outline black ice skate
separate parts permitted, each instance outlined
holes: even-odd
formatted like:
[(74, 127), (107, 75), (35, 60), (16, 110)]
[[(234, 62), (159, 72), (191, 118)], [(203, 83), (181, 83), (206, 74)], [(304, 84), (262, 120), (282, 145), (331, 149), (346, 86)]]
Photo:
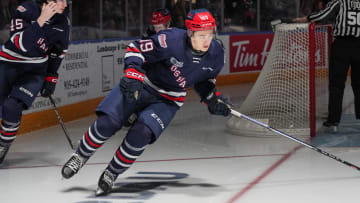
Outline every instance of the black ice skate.
[(338, 124), (340, 123), (334, 122), (325, 121), (323, 124), (323, 125), (325, 128), (325, 132), (328, 133), (337, 133), (338, 131)]
[(117, 175), (116, 175), (112, 173), (108, 170), (106, 169), (102, 174), (99, 179), (98, 184), (98, 188), (95, 192), (96, 197), (97, 196), (100, 196), (105, 195), (111, 192), (113, 186), (116, 179), (117, 179)]
[(77, 153), (75, 153), (77, 152), (73, 153), (69, 160), (66, 162), (62, 169), (62, 176), (67, 179), (71, 178), (71, 177), (79, 171), (81, 167), (85, 164), (88, 159), (81, 156)]
[(0, 143), (0, 164), (2, 163), (5, 158), (6, 155), (10, 147), (10, 144)]

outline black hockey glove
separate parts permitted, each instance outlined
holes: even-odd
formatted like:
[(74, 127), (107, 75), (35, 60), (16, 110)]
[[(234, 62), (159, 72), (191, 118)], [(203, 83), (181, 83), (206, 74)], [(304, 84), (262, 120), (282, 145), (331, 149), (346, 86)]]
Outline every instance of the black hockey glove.
[(143, 83), (145, 75), (144, 74), (145, 71), (141, 70), (138, 70), (134, 68), (129, 68), (125, 70), (125, 76), (121, 79), (120, 84), (120, 89), (122, 92), (124, 96), (124, 98), (127, 103), (131, 103), (137, 100), (140, 96), (140, 94), (143, 88)]
[(232, 105), (232, 104), (229, 100), (214, 89), (210, 94), (204, 101), (208, 106), (208, 109), (211, 114), (218, 115), (228, 116), (230, 113), (231, 112), (230, 108)]
[(145, 33), (143, 34), (143, 38), (149, 38), (151, 36), (156, 34), (156, 31), (155, 31), (153, 26), (151, 25), (149, 26), (148, 26)]
[(63, 54), (63, 49), (60, 43), (53, 43), (55, 44), (51, 44), (47, 52), (47, 54), (52, 58), (54, 58), (58, 57)]
[(46, 77), (41, 90), (40, 93), (42, 97), (48, 97), (54, 93), (56, 85), (58, 78), (58, 74), (51, 73), (48, 73)]

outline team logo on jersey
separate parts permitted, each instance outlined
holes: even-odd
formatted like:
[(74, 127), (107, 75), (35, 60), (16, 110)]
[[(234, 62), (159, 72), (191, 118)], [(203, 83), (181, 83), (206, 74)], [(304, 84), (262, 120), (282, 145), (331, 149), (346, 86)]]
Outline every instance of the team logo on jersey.
[(17, 10), (20, 12), (25, 12), (26, 11), (26, 7), (25, 9), (24, 7), (20, 5), (20, 6), (17, 7)]
[(178, 61), (175, 57), (171, 57), (170, 60), (170, 62), (180, 68), (183, 67), (184, 63), (185, 62), (182, 62)]
[(158, 37), (158, 39), (159, 43), (162, 48), (167, 48), (166, 37), (166, 35), (164, 34), (160, 34)]

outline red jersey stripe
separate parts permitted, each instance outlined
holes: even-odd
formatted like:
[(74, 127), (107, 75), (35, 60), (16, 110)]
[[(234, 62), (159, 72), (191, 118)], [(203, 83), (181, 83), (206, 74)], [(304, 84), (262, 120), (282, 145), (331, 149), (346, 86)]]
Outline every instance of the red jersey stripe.
[(140, 52), (137, 48), (133, 47), (127, 47), (127, 50), (125, 51), (130, 52), (140, 53)]
[(0, 51), (0, 56), (4, 57), (11, 60), (16, 60), (20, 61), (21, 59), (11, 56), (1, 50)]
[(170, 100), (180, 102), (184, 102), (185, 101), (185, 97), (174, 97), (164, 94), (160, 93), (160, 95)]
[(14, 39), (15, 45), (19, 50), (21, 50), (20, 46), (19, 41), (20, 36), (18, 35), (16, 35)]

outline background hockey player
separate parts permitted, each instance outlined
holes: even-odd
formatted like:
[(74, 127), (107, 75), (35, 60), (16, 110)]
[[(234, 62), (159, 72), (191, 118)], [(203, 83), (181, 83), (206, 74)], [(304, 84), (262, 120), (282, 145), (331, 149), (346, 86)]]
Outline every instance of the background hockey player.
[(160, 9), (156, 9), (152, 14), (151, 21), (151, 25), (146, 31), (146, 32), (143, 37), (145, 38), (153, 35), (157, 33), (162, 30), (166, 29), (170, 27), (171, 20), (171, 16), (168, 10), (164, 8), (158, 8)]
[(98, 185), (97, 195), (110, 192), (116, 178), (130, 167), (143, 152), (148, 144), (154, 143), (166, 128), (184, 102), (187, 88), (194, 87), (201, 98), (202, 102), (206, 103), (211, 114), (228, 116), (230, 112), (229, 106), (222, 102), (229, 103), (227, 99), (217, 92), (215, 86), (215, 78), (221, 70), (224, 64), (224, 50), (218, 41), (213, 39), (216, 28), (215, 18), (205, 9), (191, 10), (187, 17), (186, 24), (187, 30), (172, 28), (164, 30), (146, 40), (140, 40), (129, 44), (125, 56), (125, 75), (120, 82), (101, 103), (96, 110), (98, 118), (89, 128), (82, 138), (77, 150), (64, 165), (62, 172), (63, 178), (71, 178), (86, 162), (105, 141), (122, 128), (124, 121), (139, 108), (143, 109), (139, 114), (138, 118), (132, 126), (107, 167), (100, 177)]
[(66, 16), (63, 14), (67, 4), (66, 0), (38, 0), (36, 1), (28, 1), (17, 7), (16, 11), (11, 21), (10, 34), (10, 39), (5, 43), (0, 51), (0, 106), (2, 106), (2, 116), (0, 140), (0, 163), (4, 160), (5, 156), (8, 151), (10, 146), (15, 139), (20, 123), (22, 115), (22, 111), (30, 107), (39, 92), (46, 98), (54, 92), (58, 76), (57, 71), (67, 49), (69, 40), (69, 22)]
[[(171, 20), (171, 16), (168, 10), (164, 8), (159, 8), (161, 9), (157, 9), (152, 13), (151, 22), (152, 25), (145, 31), (147, 32), (143, 34), (142, 39), (147, 39), (151, 36), (156, 34), (157, 33), (162, 30), (168, 29), (170, 26)], [(136, 120), (138, 115), (137, 115), (140, 110), (139, 108), (137, 112), (136, 112), (129, 116), (128, 120), (122, 125), (126, 127), (127, 127), (131, 125)]]

